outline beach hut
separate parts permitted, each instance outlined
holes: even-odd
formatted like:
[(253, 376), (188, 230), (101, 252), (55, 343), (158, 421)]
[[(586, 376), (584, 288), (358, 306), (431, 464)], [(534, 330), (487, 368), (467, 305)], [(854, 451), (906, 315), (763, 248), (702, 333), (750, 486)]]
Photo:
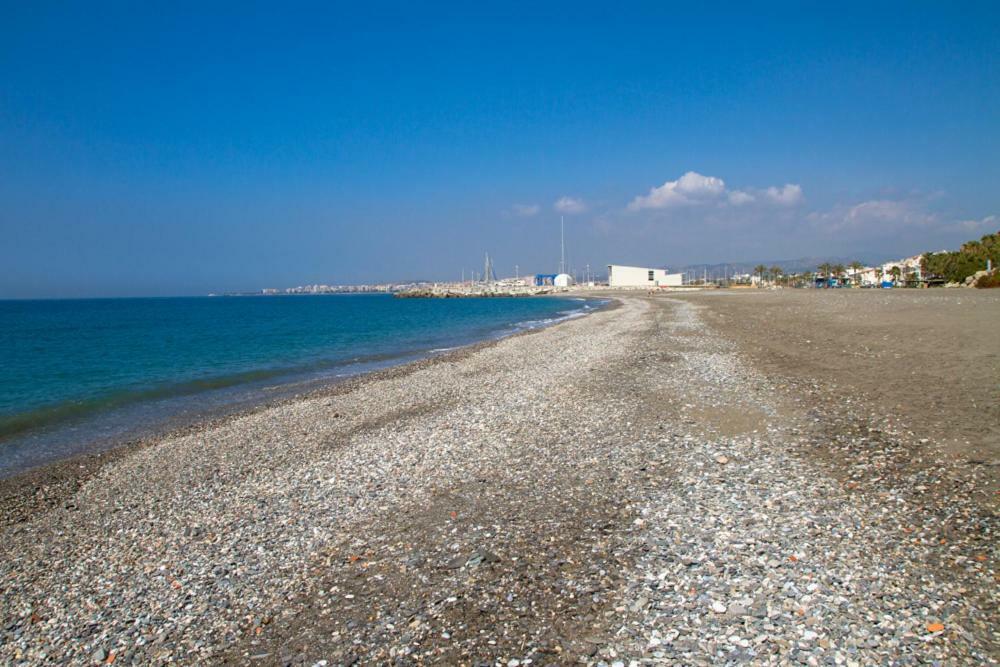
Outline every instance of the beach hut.
[(556, 275), (553, 281), (554, 286), (559, 287), (569, 287), (573, 285), (574, 281), (572, 277), (568, 274), (564, 273), (559, 273), (561, 274)]

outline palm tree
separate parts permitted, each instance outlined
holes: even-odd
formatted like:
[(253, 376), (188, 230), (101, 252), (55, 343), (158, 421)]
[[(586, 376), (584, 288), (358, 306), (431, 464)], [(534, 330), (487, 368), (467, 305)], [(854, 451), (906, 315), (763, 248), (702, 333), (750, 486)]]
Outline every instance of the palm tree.
[(832, 271), (832, 264), (826, 262), (821, 264), (817, 268), (817, 273), (828, 279)]
[(890, 269), (889, 273), (893, 278), (894, 283), (898, 283), (901, 274), (901, 270), (899, 266), (894, 265)]
[(770, 272), (772, 276), (775, 283), (779, 282), (781, 277), (784, 273), (781, 267), (775, 265), (770, 268)]
[(759, 279), (758, 287), (762, 286), (764, 279), (764, 275), (767, 270), (767, 267), (761, 264), (762, 265), (757, 265), (754, 269), (754, 273), (758, 275)]
[(860, 272), (864, 268), (863, 264), (856, 260), (850, 263), (850, 267), (853, 271), (852, 280), (856, 285), (860, 284), (861, 275)]
[(835, 264), (831, 270), (833, 275), (837, 280), (838, 284), (840, 284), (840, 278), (844, 275), (846, 271), (846, 267), (842, 264)]

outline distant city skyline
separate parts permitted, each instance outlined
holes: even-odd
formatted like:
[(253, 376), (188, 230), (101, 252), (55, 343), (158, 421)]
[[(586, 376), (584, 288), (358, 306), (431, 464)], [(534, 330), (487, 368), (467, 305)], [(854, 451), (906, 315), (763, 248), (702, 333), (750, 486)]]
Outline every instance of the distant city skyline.
[(0, 298), (207, 294), (299, 285), (458, 279), (490, 253), (498, 275), (557, 270), (560, 261), (559, 220), (565, 217), (567, 263), (599, 270), (608, 264), (671, 266), (791, 259), (805, 256), (900, 257), (951, 247), (1000, 229), (1000, 5), (875, 2), (812, 6), (786, 2), (704, 8), (665, 3), (613, 8), (574, 4), (488, 8), (287, 4), (270, 8), (224, 3), (203, 7), (114, 4), (104, 9), (29, 2), (5, 7), (0, 33)]

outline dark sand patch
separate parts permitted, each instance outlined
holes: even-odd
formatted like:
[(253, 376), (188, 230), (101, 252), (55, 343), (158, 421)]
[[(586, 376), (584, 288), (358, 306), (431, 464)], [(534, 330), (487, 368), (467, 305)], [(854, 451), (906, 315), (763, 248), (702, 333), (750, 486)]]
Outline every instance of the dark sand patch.
[(946, 453), (972, 461), (995, 463), (1000, 459), (1000, 291), (970, 290), (783, 290), (697, 293), (681, 296), (707, 308), (706, 321), (722, 334), (734, 340), (761, 370), (796, 380), (813, 382), (824, 389), (830, 404), (851, 400), (879, 413), (894, 416), (923, 438), (944, 446)]

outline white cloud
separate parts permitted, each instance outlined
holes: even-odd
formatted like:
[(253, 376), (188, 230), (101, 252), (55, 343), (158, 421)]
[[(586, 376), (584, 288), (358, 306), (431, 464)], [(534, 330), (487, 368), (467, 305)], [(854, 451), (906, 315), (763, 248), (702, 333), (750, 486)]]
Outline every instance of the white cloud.
[(917, 208), (911, 202), (891, 200), (871, 200), (850, 207), (844, 219), (848, 225), (853, 225), (873, 223), (888, 223), (908, 225), (921, 225), (934, 221), (935, 216)]
[(567, 196), (563, 196), (554, 203), (554, 209), (561, 213), (572, 214), (581, 213), (587, 210), (585, 203), (580, 199)]
[(827, 235), (857, 238), (915, 239), (920, 238), (953, 238), (965, 240), (1000, 229), (1000, 216), (990, 215), (976, 219), (964, 219), (955, 217), (933, 207), (936, 197), (932, 198), (918, 193), (912, 193), (898, 198), (881, 198), (862, 201), (854, 204), (839, 204), (828, 210), (809, 213), (805, 219), (814, 229)]
[(970, 232), (981, 231), (986, 231), (991, 232), (1000, 230), (1000, 219), (995, 215), (990, 215), (978, 220), (972, 219), (959, 221), (957, 224), (961, 228)]
[(734, 190), (729, 193), (728, 196), (729, 203), (736, 206), (753, 203), (755, 200), (754, 196), (747, 192), (739, 190)]
[(665, 182), (662, 186), (651, 188), (648, 194), (634, 198), (627, 208), (632, 211), (647, 209), (661, 209), (673, 207), (712, 204), (742, 206), (753, 204), (765, 204), (781, 206), (795, 206), (803, 201), (803, 194), (801, 186), (794, 184), (787, 184), (781, 187), (772, 186), (762, 190), (751, 189), (735, 190), (727, 190), (724, 181), (720, 178), (689, 171), (676, 180)]
[(695, 172), (687, 172), (679, 179), (671, 183), (666, 183), (664, 187), (671, 185), (679, 193), (692, 198), (713, 197), (721, 195), (725, 189), (725, 184), (723, 180), (716, 177), (704, 176)]
[(537, 215), (540, 211), (540, 206), (537, 204), (514, 204), (512, 207), (513, 212), (517, 215), (523, 217), (531, 217)]
[(769, 187), (764, 191), (764, 195), (774, 203), (785, 206), (791, 206), (800, 203), (803, 199), (803, 195), (801, 187), (796, 184), (786, 184), (780, 189), (773, 186)]
[(636, 252), (644, 251), (643, 238), (670, 239), (672, 248), (682, 247), (713, 248), (720, 245), (758, 254), (763, 257), (783, 254), (850, 253), (864, 247), (871, 252), (897, 252), (900, 244), (947, 247), (1000, 229), (1000, 214), (983, 216), (986, 211), (956, 216), (949, 210), (943, 194), (908, 190), (896, 190), (847, 199), (819, 208), (812, 205), (802, 186), (795, 183), (734, 187), (718, 177), (688, 172), (625, 201), (631, 214), (621, 210), (610, 214), (599, 230), (605, 235), (631, 234)]
[(849, 206), (838, 206), (826, 212), (813, 212), (806, 217), (809, 221), (821, 225), (830, 231), (839, 231), (853, 229), (877, 229), (882, 230), (907, 227), (925, 227), (939, 222), (938, 216), (926, 210), (919, 201), (879, 199), (866, 201)]
[(661, 186), (651, 188), (648, 195), (636, 197), (629, 205), (629, 209), (635, 211), (645, 209), (658, 209), (672, 206), (694, 204), (715, 199), (721, 196), (725, 190), (725, 184), (723, 180), (712, 176), (706, 176), (690, 171), (674, 181), (667, 181)]

